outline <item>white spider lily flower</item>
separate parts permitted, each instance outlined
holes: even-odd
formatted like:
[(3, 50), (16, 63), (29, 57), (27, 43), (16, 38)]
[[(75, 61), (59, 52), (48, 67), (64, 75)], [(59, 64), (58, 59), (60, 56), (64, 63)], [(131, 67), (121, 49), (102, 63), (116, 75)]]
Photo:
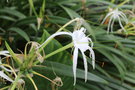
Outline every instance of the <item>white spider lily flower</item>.
[(119, 24), (122, 29), (122, 30), (126, 31), (123, 26), (122, 23), (122, 19), (127, 25), (128, 21), (128, 20), (126, 16), (123, 12), (118, 10), (118, 8), (114, 9), (116, 10), (113, 10), (106, 15), (102, 22), (102, 24), (105, 22), (108, 17), (110, 17), (108, 26), (107, 31), (108, 34), (111, 28), (111, 32), (113, 32), (113, 26), (116, 19), (118, 20)]
[[(91, 51), (90, 52), (90, 57), (92, 57), (92, 64), (94, 69), (95, 67), (95, 55), (93, 49), (92, 51), (93, 45), (93, 43), (91, 39), (87, 37), (86, 37), (85, 33), (86, 29), (82, 27), (80, 30), (77, 30), (73, 32), (72, 37), (75, 49), (73, 55), (73, 66), (74, 80), (74, 86), (76, 82), (76, 71), (77, 65), (78, 51), (79, 49), (81, 52), (83, 57), (85, 72), (85, 83), (87, 80), (87, 73), (88, 69), (87, 62), (84, 52), (87, 50)], [(89, 41), (91, 44), (91, 46), (89, 46)]]
[[(94, 69), (95, 67), (95, 56), (94, 52), (92, 48), (93, 48), (93, 43), (90, 37), (89, 39), (85, 34), (86, 29), (82, 27), (80, 30), (77, 30), (72, 33), (70, 32), (58, 32), (50, 36), (43, 44), (38, 47), (39, 48), (41, 47), (52, 38), (54, 38), (56, 36), (65, 34), (71, 36), (73, 41), (74, 47), (75, 48), (73, 54), (73, 68), (74, 82), (74, 86), (76, 83), (76, 70), (77, 66), (78, 52), (80, 50), (82, 54), (84, 63), (85, 73), (85, 83), (87, 80), (87, 75), (88, 69), (87, 62), (84, 52), (87, 50), (91, 51), (90, 52), (90, 56), (92, 59), (92, 64)], [(89, 42), (91, 45), (92, 46), (89, 46)]]

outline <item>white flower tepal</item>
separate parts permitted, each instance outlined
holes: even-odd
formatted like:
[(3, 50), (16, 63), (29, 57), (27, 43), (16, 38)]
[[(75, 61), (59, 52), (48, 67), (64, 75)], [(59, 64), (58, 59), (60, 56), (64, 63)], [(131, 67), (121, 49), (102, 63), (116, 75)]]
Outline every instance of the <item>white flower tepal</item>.
[[(12, 56), (8, 54), (10, 53), (6, 50), (2, 51), (0, 51), (0, 55), (7, 56), (7, 57)], [(9, 72), (13, 72), (2, 65), (0, 65), (0, 69), (1, 68)], [(1, 57), (0, 58), (0, 64), (2, 64)]]
[(113, 27), (115, 20), (118, 20), (120, 26), (122, 30), (126, 31), (123, 26), (122, 23), (122, 19), (127, 25), (128, 21), (128, 20), (126, 16), (123, 12), (118, 10), (118, 8), (115, 9), (108, 13), (104, 19), (103, 18), (102, 25), (106, 20), (106, 19), (110, 17), (108, 25), (107, 33), (108, 32), (109, 34), (111, 28), (111, 32), (113, 32)]
[(2, 71), (0, 71), (0, 77), (1, 77), (11, 82), (13, 82), (13, 80), (9, 77)]
[[(74, 86), (76, 83), (76, 72), (78, 57), (78, 53), (80, 49), (81, 52), (83, 57), (85, 72), (85, 81), (87, 81), (87, 75), (88, 69), (86, 57), (84, 53), (86, 50), (89, 50), (90, 54), (91, 59), (92, 57), (92, 64), (94, 69), (95, 67), (95, 56), (94, 52), (92, 48), (93, 48), (93, 43), (91, 39), (92, 38), (87, 37), (85, 34), (86, 29), (83, 27), (81, 29), (77, 30), (76, 29), (73, 33), (69, 32), (58, 32), (50, 36), (43, 44), (38, 47), (39, 48), (41, 47), (52, 38), (54, 38), (56, 36), (66, 34), (64, 35), (68, 35), (72, 37), (72, 40), (74, 45), (73, 60), (73, 68), (74, 82)], [(91, 44), (90, 46), (88, 45)]]
[[(0, 77), (1, 77), (11, 82), (13, 82), (13, 80), (9, 77), (2, 71), (0, 71)], [(2, 64), (1, 60), (1, 56), (0, 58), (0, 68), (1, 68), (7, 71), (8, 72), (13, 72), (2, 65), (1, 64)], [(0, 55), (9, 56), (10, 56), (8, 51), (0, 51)]]
[(9, 55), (9, 51), (5, 50), (4, 51), (0, 51), (0, 55), (9, 56), (12, 56), (10, 55)]

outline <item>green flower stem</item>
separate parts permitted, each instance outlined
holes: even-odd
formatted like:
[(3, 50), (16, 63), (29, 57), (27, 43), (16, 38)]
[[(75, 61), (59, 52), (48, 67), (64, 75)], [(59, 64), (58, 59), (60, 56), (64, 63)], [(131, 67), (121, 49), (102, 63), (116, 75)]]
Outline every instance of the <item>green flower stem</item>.
[(38, 89), (34, 81), (29, 74), (25, 75), (29, 78), (33, 85), (35, 89), (35, 90), (39, 90)]
[(5, 86), (7, 87), (0, 88), (0, 90), (6, 90), (11, 86)]
[[(49, 54), (44, 57), (44, 60), (56, 54), (69, 48), (73, 46), (73, 43), (71, 43), (61, 48), (56, 50), (53, 52)], [(36, 65), (37, 65), (38, 62), (39, 64), (39, 61), (37, 61), (33, 64)]]
[(58, 86), (61, 86), (54, 81), (43, 75), (34, 71), (32, 73), (39, 76), (44, 78), (48, 80), (52, 83)]
[(65, 27), (74, 22), (79, 20), (81, 18), (76, 18), (70, 21), (60, 28), (57, 32), (58, 32), (62, 31)]
[(127, 31), (134, 30), (135, 28), (135, 27), (130, 27), (132, 28), (127, 29)]
[[(67, 26), (72, 23), (76, 21), (79, 21), (80, 19), (81, 18), (76, 18), (72, 20), (67, 23), (59, 29), (56, 33), (61, 31)], [(40, 52), (44, 49), (42, 48), (46, 48), (44, 47), (54, 38), (52, 38), (49, 40), (40, 48), (37, 50)]]
[(126, 3), (130, 1), (128, 0), (126, 0), (124, 1), (117, 6), (116, 8), (118, 8), (122, 6)]
[(42, 5), (41, 9), (40, 7), (39, 17), (41, 18), (42, 17), (43, 19), (45, 11), (46, 0), (43, 0)]
[(114, 3), (115, 1), (116, 0), (111, 0), (111, 3)]
[(36, 17), (38, 17), (38, 15), (35, 9), (33, 2), (33, 0), (28, 0), (29, 2), (29, 4), (33, 11)]
[(13, 83), (13, 85), (11, 89), (11, 90), (15, 90), (17, 84), (19, 79), (20, 79), (20, 78), (22, 74), (23, 73), (19, 73), (17, 77)]
[(46, 55), (44, 59), (46, 59), (56, 54), (69, 48), (73, 46), (73, 43), (71, 43), (67, 45), (51, 53), (47, 55)]

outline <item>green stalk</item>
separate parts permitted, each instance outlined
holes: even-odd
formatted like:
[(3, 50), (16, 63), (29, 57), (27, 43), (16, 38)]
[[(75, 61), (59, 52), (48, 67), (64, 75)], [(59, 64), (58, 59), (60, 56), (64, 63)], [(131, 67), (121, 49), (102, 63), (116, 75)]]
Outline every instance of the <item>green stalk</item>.
[(116, 0), (111, 0), (111, 3), (114, 3), (115, 1)]
[(44, 78), (48, 80), (54, 84), (58, 86), (61, 86), (54, 81), (43, 75), (34, 71), (32, 73), (39, 76)]
[(40, 8), (39, 17), (42, 18), (44, 17), (45, 9), (46, 0), (43, 0), (42, 7)]
[(33, 11), (36, 16), (37, 18), (38, 16), (38, 15), (33, 4), (33, 0), (28, 0), (31, 8), (32, 8)]
[[(44, 60), (56, 54), (69, 48), (73, 46), (73, 43), (71, 43), (61, 48), (56, 50), (53, 52), (49, 54), (44, 57)], [(37, 65), (38, 62), (39, 64), (39, 61), (37, 61), (33, 64), (36, 65)]]
[(57, 32), (58, 32), (62, 31), (65, 27), (74, 22), (79, 20), (81, 18), (76, 18), (70, 21), (60, 28)]
[(118, 8), (122, 6), (126, 3), (130, 1), (128, 0), (126, 0), (124, 1), (117, 6), (116, 8)]
[(11, 90), (15, 90), (17, 84), (19, 79), (20, 79), (21, 75), (21, 73), (19, 73), (17, 77), (13, 83), (13, 85), (11, 89)]
[(135, 28), (135, 27), (130, 27), (132, 28), (127, 29), (127, 31), (134, 30)]
[(39, 90), (38, 89), (34, 81), (30, 76), (29, 74), (25, 75), (29, 78), (33, 85), (35, 89), (35, 90)]
[(46, 59), (56, 54), (69, 48), (73, 46), (73, 43), (71, 43), (67, 45), (59, 49), (58, 49), (51, 53), (47, 55), (46, 55), (44, 59)]
[(7, 87), (0, 88), (0, 90), (6, 90), (11, 86), (5, 86)]

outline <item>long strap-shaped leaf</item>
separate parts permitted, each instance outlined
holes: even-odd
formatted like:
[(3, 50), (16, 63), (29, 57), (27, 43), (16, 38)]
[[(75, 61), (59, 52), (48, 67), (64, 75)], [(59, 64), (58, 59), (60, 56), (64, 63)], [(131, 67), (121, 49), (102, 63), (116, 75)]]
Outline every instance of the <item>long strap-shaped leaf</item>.
[(20, 65), (22, 63), (20, 59), (16, 57), (15, 53), (14, 53), (6, 41), (5, 44), (9, 52), (17, 64)]

